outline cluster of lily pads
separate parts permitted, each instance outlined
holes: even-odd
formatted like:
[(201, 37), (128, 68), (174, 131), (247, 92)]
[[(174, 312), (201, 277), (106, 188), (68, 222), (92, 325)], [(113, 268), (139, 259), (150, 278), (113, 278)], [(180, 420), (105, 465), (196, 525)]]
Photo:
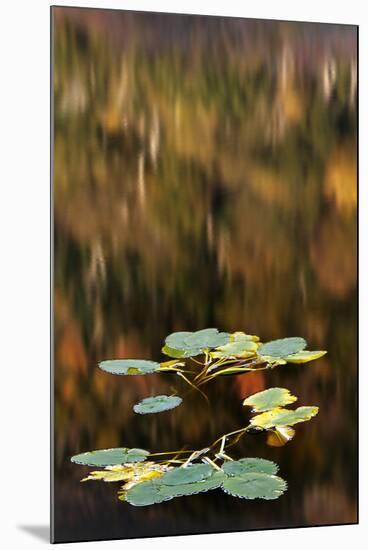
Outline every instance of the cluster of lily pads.
[[(228, 455), (228, 448), (236, 444), (246, 433), (265, 432), (270, 436), (275, 437), (284, 444), (294, 436), (293, 426), (298, 423), (308, 421), (318, 413), (318, 407), (304, 406), (293, 409), (285, 407), (298, 400), (288, 389), (275, 387), (247, 397), (243, 402), (244, 406), (251, 407), (253, 415), (246, 426), (221, 436), (206, 448), (198, 450), (183, 450), (160, 453), (151, 453), (146, 450), (121, 448), (97, 450), (79, 454), (71, 457), (73, 463), (103, 468), (92, 472), (81, 481), (100, 480), (107, 482), (123, 482), (117, 497), (135, 506), (145, 506), (160, 503), (177, 497), (205, 492), (215, 489), (221, 489), (230, 496), (247, 499), (277, 499), (287, 490), (287, 484), (281, 477), (277, 476), (278, 466), (269, 460), (248, 457), (234, 460)], [(151, 458), (172, 456), (155, 462)]]
[[(220, 376), (242, 374), (259, 370), (272, 369), (279, 365), (305, 363), (322, 357), (327, 351), (309, 351), (305, 349), (307, 344), (304, 338), (298, 337), (292, 337), (275, 340), (262, 344), (259, 337), (241, 332), (230, 333), (222, 332), (215, 328), (208, 328), (192, 332), (175, 332), (166, 337), (161, 353), (175, 359), (162, 362), (139, 359), (116, 359), (103, 361), (98, 365), (100, 369), (111, 374), (120, 375), (144, 375), (156, 373), (173, 373), (179, 376), (194, 389), (201, 391), (199, 387)], [(182, 402), (182, 398), (176, 395), (158, 395), (145, 398), (133, 407), (134, 412), (141, 414), (150, 414), (166, 411), (179, 406)]]
[(232, 496), (250, 499), (260, 498), (267, 499), (276, 499), (286, 490), (287, 484), (282, 478), (275, 475), (279, 467), (271, 461), (254, 458), (245, 458), (237, 461), (226, 461), (221, 468), (217, 469), (209, 464), (195, 464), (184, 467), (174, 468), (155, 478), (135, 485), (121, 494), (122, 498), (131, 504), (137, 506), (144, 506), (163, 502), (176, 497), (192, 495), (220, 488), (226, 493)]

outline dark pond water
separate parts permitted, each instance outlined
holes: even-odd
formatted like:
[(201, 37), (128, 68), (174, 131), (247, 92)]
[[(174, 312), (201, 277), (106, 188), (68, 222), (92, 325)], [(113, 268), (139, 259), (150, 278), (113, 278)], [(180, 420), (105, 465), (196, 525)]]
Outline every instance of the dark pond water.
[[(356, 345), (356, 31), (354, 27), (54, 8), (53, 16), (55, 127), (54, 160), (55, 230), (55, 540), (60, 541), (101, 539), (345, 523), (356, 522), (357, 392)], [(87, 450), (117, 446), (140, 447), (155, 451), (203, 447), (218, 436), (245, 425), (249, 417), (241, 404), (243, 397), (271, 386), (287, 387), (298, 396), (300, 405), (318, 405), (321, 413), (311, 422), (298, 426), (296, 438), (283, 448), (268, 447), (262, 435), (245, 437), (233, 451), (234, 457), (257, 456), (277, 461), (289, 487), (285, 495), (277, 501), (249, 501), (232, 498), (219, 491), (179, 499), (146, 508), (135, 508), (116, 499), (118, 484), (78, 483), (87, 470), (68, 461), (71, 455)], [(310, 364), (218, 380), (207, 386), (210, 406), (195, 392), (188, 394), (180, 407), (170, 412), (145, 417), (133, 414), (132, 405), (147, 395), (187, 391), (184, 383), (168, 375), (117, 377), (101, 372), (95, 365), (106, 358), (129, 357), (163, 359), (160, 351), (162, 339), (174, 330), (194, 330), (212, 326), (231, 332), (241, 330), (269, 339), (295, 335), (305, 336), (311, 349), (328, 349), (328, 356)]]

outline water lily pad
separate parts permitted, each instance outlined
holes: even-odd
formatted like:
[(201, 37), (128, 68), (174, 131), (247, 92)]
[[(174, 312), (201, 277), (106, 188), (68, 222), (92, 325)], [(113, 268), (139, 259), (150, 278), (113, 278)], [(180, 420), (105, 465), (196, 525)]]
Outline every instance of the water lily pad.
[(279, 339), (270, 341), (260, 346), (258, 353), (261, 355), (268, 355), (274, 357), (284, 357), (299, 352), (305, 348), (307, 344), (304, 338), (298, 337), (291, 337), (287, 338)]
[(328, 352), (326, 351), (309, 351), (305, 350), (294, 354), (286, 356), (284, 358), (288, 363), (292, 363), (299, 364), (304, 363), (318, 359), (323, 356)]
[[(145, 506), (158, 503), (182, 496), (196, 494), (217, 488), (221, 486), (225, 477), (223, 472), (215, 472), (211, 469), (213, 473), (206, 479), (202, 479), (198, 481), (185, 483), (175, 484), (170, 485), (163, 482), (167, 474), (156, 479), (139, 483), (130, 488), (122, 497), (126, 500), (131, 504), (137, 506)], [(184, 469), (182, 468), (176, 468), (175, 470)]]
[(243, 401), (243, 405), (251, 406), (253, 411), (258, 412), (266, 411), (277, 407), (281, 407), (294, 402), (297, 400), (297, 396), (292, 395), (288, 389), (275, 387), (276, 388), (270, 388), (252, 395)]
[(78, 464), (92, 466), (99, 466), (103, 467), (113, 465), (118, 465), (126, 463), (144, 461), (150, 452), (142, 449), (134, 448), (130, 449), (126, 448), (112, 448), (110, 449), (104, 449), (91, 451), (75, 455), (71, 457), (71, 461)]
[(122, 471), (101, 470), (97, 471), (89, 472), (91, 473), (80, 481), (84, 482), (90, 480), (94, 480), (108, 482), (125, 481), (130, 479), (130, 475), (126, 472)]
[(185, 364), (183, 361), (179, 361), (176, 359), (168, 361), (167, 361), (160, 363), (160, 371), (166, 371), (172, 369), (172, 367), (176, 367), (185, 366)]
[(202, 349), (198, 348), (189, 348), (185, 350), (172, 348), (167, 345), (165, 345), (161, 350), (163, 354), (164, 354), (170, 357), (179, 358), (195, 357), (195, 356), (203, 354), (203, 353)]
[(292, 427), (288, 426), (278, 426), (268, 432), (267, 439), (267, 445), (275, 447), (280, 447), (284, 445), (294, 437), (296, 431)]
[(195, 482), (171, 485), (162, 484), (164, 483), (161, 477), (160, 482), (161, 486), (159, 492), (169, 498), (173, 498), (181, 496), (187, 496), (197, 494), (202, 492), (206, 492), (220, 487), (223, 482), (225, 477), (223, 472), (217, 471), (212, 473), (209, 478)]
[[(167, 336), (165, 340), (165, 344), (171, 348), (180, 350), (184, 350), (187, 346), (185, 341), (186, 337), (194, 333), (186, 331), (182, 331), (180, 332), (176, 332), (171, 334)], [(191, 346), (194, 347), (196, 346)]]
[(95, 471), (91, 472), (87, 477), (81, 480), (83, 482), (89, 480), (101, 480), (105, 482), (125, 481), (138, 480), (145, 481), (152, 478), (161, 476), (167, 470), (167, 466), (158, 464), (154, 462), (141, 462), (139, 463), (132, 463), (121, 465), (116, 465), (108, 466), (103, 470)]
[(226, 344), (230, 339), (229, 334), (224, 332), (220, 332), (215, 328), (210, 328), (208, 329), (204, 329), (194, 332), (190, 335), (185, 338), (186, 347), (194, 347), (208, 348), (217, 347)]
[(210, 328), (208, 329), (204, 329), (194, 332), (186, 332), (186, 331), (171, 333), (165, 340), (165, 344), (164, 348), (175, 349), (183, 353), (188, 357), (198, 355), (202, 353), (207, 349), (211, 349), (225, 344), (230, 341), (230, 337), (228, 333), (222, 332), (221, 333), (215, 328)]
[(209, 477), (213, 472), (213, 468), (208, 464), (194, 464), (186, 467), (182, 467), (176, 468), (166, 473), (161, 477), (160, 482), (166, 485), (179, 485), (189, 483), (197, 482), (205, 479)]
[(297, 423), (308, 421), (318, 413), (319, 407), (309, 406), (298, 407), (296, 410), (290, 410), (282, 408), (276, 408), (253, 417), (249, 422), (253, 425), (266, 429), (279, 426), (291, 426)]
[(287, 489), (286, 482), (275, 474), (278, 468), (273, 462), (264, 459), (252, 458), (247, 458), (236, 461), (226, 462), (221, 471), (214, 470), (210, 464), (197, 464), (174, 468), (157, 478), (147, 481), (141, 481), (121, 492), (119, 498), (126, 501), (135, 506), (145, 506), (163, 502), (181, 496), (192, 495), (221, 487), (227, 493), (233, 496), (249, 499), (261, 498), (266, 499), (276, 499)]
[(261, 362), (263, 362), (271, 364), (275, 366), (278, 365), (283, 365), (287, 363), (287, 361), (283, 358), (279, 357), (275, 357), (268, 355), (259, 355), (258, 353), (258, 360)]
[(155, 480), (151, 480), (138, 483), (129, 489), (125, 494), (125, 500), (131, 504), (135, 506), (145, 506), (163, 502), (163, 501), (168, 499), (168, 497), (160, 493), (160, 487), (159, 483)]
[(146, 398), (141, 401), (133, 406), (134, 413), (143, 414), (151, 414), (166, 411), (174, 408), (178, 406), (182, 403), (182, 398), (178, 396), (172, 396), (160, 395)]
[(236, 476), (255, 472), (257, 473), (276, 474), (278, 470), (278, 465), (271, 461), (265, 459), (255, 458), (243, 458), (243, 459), (225, 462), (222, 467), (223, 471), (228, 475), (232, 476)]
[(257, 342), (261, 341), (260, 340), (260, 339), (257, 335), (253, 335), (247, 334), (243, 332), (238, 331), (230, 334), (230, 339), (234, 341), (239, 340), (237, 339), (245, 338), (252, 341)]
[(119, 359), (117, 360), (109, 360), (103, 361), (98, 365), (100, 369), (104, 371), (112, 374), (121, 375), (140, 375), (149, 374), (159, 370), (160, 364), (156, 362), (148, 360), (134, 359)]
[(279, 498), (287, 488), (286, 482), (280, 477), (263, 473), (250, 473), (239, 476), (227, 477), (223, 483), (223, 490), (229, 494), (240, 498), (251, 499), (259, 498), (269, 500)]
[(255, 354), (258, 348), (258, 344), (254, 339), (259, 337), (257, 337), (240, 332), (235, 332), (237, 333), (230, 334), (230, 340), (227, 344), (220, 346), (216, 347), (215, 351), (212, 352), (211, 355), (216, 358), (223, 357), (237, 357), (246, 358), (250, 357)]

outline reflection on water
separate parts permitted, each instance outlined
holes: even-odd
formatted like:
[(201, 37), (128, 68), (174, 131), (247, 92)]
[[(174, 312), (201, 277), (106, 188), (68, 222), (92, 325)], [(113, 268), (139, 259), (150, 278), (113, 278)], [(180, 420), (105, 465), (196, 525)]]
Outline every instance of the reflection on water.
[[(55, 199), (55, 520), (57, 541), (356, 522), (356, 31), (355, 27), (60, 8), (54, 8), (54, 87), (55, 109), (54, 177)], [(138, 446), (155, 451), (190, 446), (197, 449), (220, 435), (243, 425), (246, 413), (240, 401), (249, 394), (279, 384), (300, 396), (300, 404), (319, 404), (321, 413), (284, 448), (268, 448), (261, 436), (245, 438), (239, 445), (239, 456), (261, 456), (279, 462), (281, 476), (288, 480), (289, 490), (278, 502), (238, 501), (218, 492), (179, 499), (145, 509), (133, 508), (116, 500), (116, 487), (109, 484), (78, 484), (85, 471), (68, 463), (71, 454), (102, 447)], [(173, 330), (194, 330), (210, 326), (259, 334), (264, 340), (290, 335), (304, 335), (311, 349), (327, 349), (330, 354), (314, 363), (218, 380), (208, 386), (211, 407), (194, 391), (180, 408), (148, 418), (133, 414), (132, 405), (147, 395), (172, 391), (172, 376), (114, 377), (96, 369), (96, 363), (105, 358), (130, 357), (160, 359), (160, 341)], [(178, 380), (174, 386), (184, 392), (184, 383)]]

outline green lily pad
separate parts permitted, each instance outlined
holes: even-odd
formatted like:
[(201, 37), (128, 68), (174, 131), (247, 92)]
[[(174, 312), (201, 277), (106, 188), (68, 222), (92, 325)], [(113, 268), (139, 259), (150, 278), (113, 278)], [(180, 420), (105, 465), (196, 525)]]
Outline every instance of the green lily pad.
[(144, 461), (150, 452), (142, 449), (134, 448), (130, 449), (126, 448), (112, 448), (110, 449), (104, 449), (91, 451), (72, 456), (70, 460), (75, 463), (83, 465), (94, 466), (99, 466), (103, 467), (107, 466), (118, 465), (133, 462), (140, 462)]
[(167, 345), (165, 345), (161, 350), (163, 354), (167, 355), (167, 356), (180, 359), (181, 358), (193, 357), (199, 355), (203, 354), (203, 353), (202, 349), (198, 348), (189, 348), (185, 350), (172, 348)]
[(220, 346), (230, 342), (230, 335), (224, 332), (220, 332), (215, 328), (211, 328), (209, 329), (203, 329), (195, 332), (185, 338), (186, 347), (192, 347), (211, 348)]
[(227, 477), (223, 483), (223, 489), (226, 493), (240, 498), (253, 499), (259, 498), (269, 500), (279, 498), (284, 493), (287, 488), (286, 482), (280, 477), (263, 473), (250, 473), (239, 476)]
[(150, 480), (137, 483), (126, 491), (120, 498), (135, 506), (145, 506), (163, 502), (181, 496), (192, 495), (221, 487), (226, 493), (240, 498), (253, 499), (257, 498), (268, 499), (275, 499), (282, 495), (287, 488), (286, 481), (275, 475), (279, 467), (274, 463), (265, 459), (251, 458), (246, 458), (236, 461), (226, 462), (221, 470), (214, 470), (210, 464), (197, 464), (174, 468), (161, 476)]
[(309, 351), (305, 350), (294, 354), (286, 356), (283, 358), (289, 363), (293, 363), (297, 364), (304, 363), (318, 359), (325, 355), (328, 351)]
[(243, 401), (243, 405), (249, 406), (253, 407), (252, 411), (259, 412), (266, 411), (277, 407), (281, 407), (294, 402), (297, 400), (297, 397), (292, 395), (288, 389), (275, 387), (254, 394), (247, 398)]
[(206, 479), (202, 479), (198, 481), (192, 482), (169, 485), (163, 482), (166, 474), (156, 479), (139, 483), (130, 488), (124, 496), (124, 499), (134, 506), (145, 506), (163, 502), (177, 497), (196, 494), (217, 488), (221, 486), (225, 477), (223, 472), (214, 472), (211, 468), (212, 474)]
[(166, 411), (174, 408), (178, 406), (182, 403), (182, 398), (178, 396), (172, 396), (160, 395), (146, 398), (141, 401), (133, 406), (134, 413), (143, 414), (151, 414)]
[(223, 471), (230, 476), (237, 476), (250, 473), (263, 473), (272, 475), (277, 473), (278, 469), (278, 465), (271, 461), (265, 459), (255, 458), (243, 458), (243, 459), (225, 462), (222, 467)]
[(125, 500), (131, 504), (135, 506), (145, 506), (163, 502), (169, 498), (160, 493), (160, 485), (154, 480), (150, 480), (138, 483), (129, 489), (128, 490), (125, 495)]
[(162, 478), (160, 481), (160, 493), (166, 497), (171, 498), (182, 496), (187, 496), (197, 494), (202, 492), (206, 492), (220, 487), (223, 482), (225, 477), (223, 473), (224, 472), (216, 471), (206, 479), (194, 482), (172, 485), (167, 485), (162, 483)]
[(173, 333), (166, 337), (164, 348), (174, 349), (178, 350), (183, 354), (185, 351), (186, 357), (198, 355), (204, 352), (204, 350), (209, 349), (224, 345), (230, 341), (230, 337), (228, 333), (222, 332), (221, 333), (215, 328), (211, 328), (207, 329), (203, 329), (195, 332), (187, 332), (185, 331)]
[(205, 479), (209, 477), (213, 472), (213, 468), (208, 464), (196, 464), (185, 467), (180, 467), (169, 471), (163, 475), (160, 479), (160, 483), (166, 485), (178, 485), (197, 482)]
[(260, 346), (258, 353), (261, 355), (276, 357), (284, 357), (304, 350), (307, 344), (304, 338), (298, 337), (290, 337), (288, 338), (278, 339), (266, 343)]
[(280, 408), (276, 408), (260, 414), (252, 418), (249, 422), (253, 425), (266, 429), (279, 426), (291, 426), (297, 423), (308, 421), (318, 413), (319, 408), (314, 406), (302, 406), (295, 410), (291, 410)]
[(117, 360), (108, 360), (100, 362), (98, 366), (102, 370), (109, 373), (119, 375), (140, 375), (149, 374), (154, 372), (160, 369), (160, 364), (156, 362), (148, 360), (134, 359), (119, 359)]
[[(167, 336), (165, 340), (165, 344), (171, 348), (180, 350), (184, 350), (187, 346), (185, 341), (186, 337), (194, 333), (186, 331), (182, 331), (180, 332), (176, 332), (171, 334)], [(196, 346), (191, 346), (194, 347)]]

